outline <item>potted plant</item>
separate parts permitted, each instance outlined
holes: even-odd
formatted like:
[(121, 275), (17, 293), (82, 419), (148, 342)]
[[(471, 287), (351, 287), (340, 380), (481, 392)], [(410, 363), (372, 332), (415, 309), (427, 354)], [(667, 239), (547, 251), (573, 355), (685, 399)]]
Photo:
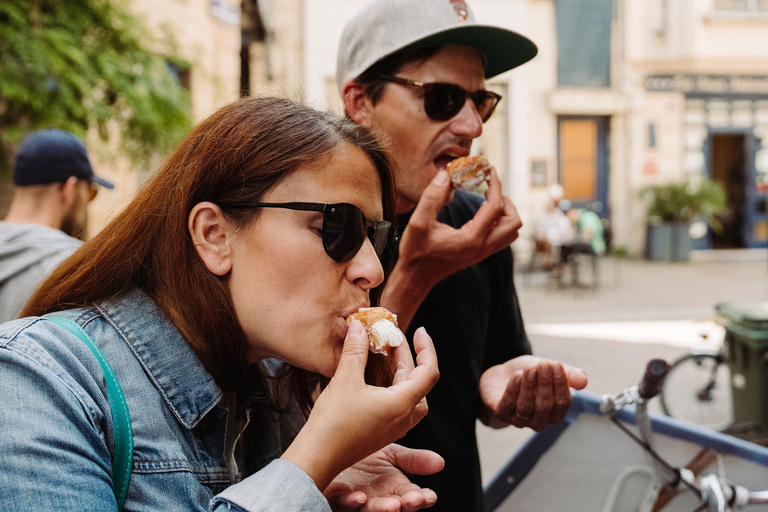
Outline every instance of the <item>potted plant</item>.
[[(705, 178), (698, 178), (682, 182), (650, 185), (640, 191), (641, 198), (647, 203), (646, 218), (647, 222), (646, 247), (646, 257), (653, 260), (684, 261), (689, 260), (689, 253), (693, 246), (692, 231), (700, 237), (704, 236), (707, 226), (717, 232), (723, 228), (718, 218), (726, 211), (727, 198), (726, 191), (721, 184)], [(698, 225), (703, 229), (697, 230)]]

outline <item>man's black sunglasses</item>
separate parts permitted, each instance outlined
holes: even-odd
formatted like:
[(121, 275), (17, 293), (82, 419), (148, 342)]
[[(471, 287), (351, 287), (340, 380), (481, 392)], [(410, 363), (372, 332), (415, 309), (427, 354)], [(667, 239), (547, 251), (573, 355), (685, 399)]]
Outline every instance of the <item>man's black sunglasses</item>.
[(349, 203), (340, 203), (330, 204), (306, 202), (269, 203), (261, 202), (239, 204), (238, 206), (273, 208), (281, 208), (293, 210), (323, 212), (322, 242), (325, 252), (333, 259), (338, 262), (346, 262), (353, 258), (362, 246), (366, 239), (370, 240), (378, 257), (384, 264), (383, 257), (389, 255), (396, 240), (394, 236), (395, 231), (389, 221), (374, 221), (367, 219), (359, 208)]
[(457, 85), (448, 83), (426, 83), (394, 76), (379, 76), (379, 79), (390, 82), (418, 87), (424, 91), (424, 111), (432, 119), (438, 121), (446, 121), (457, 115), (464, 105), (467, 98), (471, 98), (484, 124), (491, 117), (498, 103), (502, 98), (499, 94), (485, 90), (479, 90), (470, 92)]

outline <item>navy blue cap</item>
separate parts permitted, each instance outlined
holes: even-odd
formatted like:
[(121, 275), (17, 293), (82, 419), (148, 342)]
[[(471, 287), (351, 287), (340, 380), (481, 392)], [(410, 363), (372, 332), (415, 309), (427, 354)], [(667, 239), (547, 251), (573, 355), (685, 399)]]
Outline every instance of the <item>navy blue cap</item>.
[(45, 129), (31, 133), (22, 142), (15, 160), (13, 182), (17, 185), (29, 185), (46, 184), (66, 181), (71, 176), (97, 184), (110, 189), (115, 188), (112, 183), (95, 175), (89, 160), (85, 146), (77, 136), (69, 132), (58, 129)]

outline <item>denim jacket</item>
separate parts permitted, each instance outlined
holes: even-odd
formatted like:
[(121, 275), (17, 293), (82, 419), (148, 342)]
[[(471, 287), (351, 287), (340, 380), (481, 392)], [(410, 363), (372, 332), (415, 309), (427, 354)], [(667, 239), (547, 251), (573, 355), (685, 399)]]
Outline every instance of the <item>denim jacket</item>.
[[(183, 337), (143, 292), (133, 291), (95, 306), (55, 313), (79, 323), (94, 340), (109, 361), (125, 395), (131, 419), (134, 441), (132, 472), (124, 510), (129, 511), (330, 511), (329, 505), (311, 479), (292, 463), (279, 459), (284, 444), (276, 410), (264, 387), (255, 390), (255, 405), (239, 409), (216, 384)], [(42, 317), (32, 317), (1, 324), (0, 336), (0, 510), (114, 511), (117, 507), (112, 488), (111, 454), (114, 444), (112, 420), (102, 371), (94, 355), (79, 338)]]

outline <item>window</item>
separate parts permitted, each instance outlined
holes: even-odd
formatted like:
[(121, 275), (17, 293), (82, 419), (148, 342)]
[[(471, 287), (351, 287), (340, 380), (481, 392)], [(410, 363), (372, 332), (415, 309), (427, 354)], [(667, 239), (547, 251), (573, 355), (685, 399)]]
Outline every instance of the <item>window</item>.
[(564, 87), (610, 87), (610, 47), (613, 10), (613, 0), (555, 0), (556, 29), (558, 42), (557, 73), (558, 85)]
[(191, 89), (191, 71), (189, 66), (185, 66), (171, 61), (167, 61), (167, 65), (170, 72), (174, 76), (181, 87), (188, 91), (192, 90)]

